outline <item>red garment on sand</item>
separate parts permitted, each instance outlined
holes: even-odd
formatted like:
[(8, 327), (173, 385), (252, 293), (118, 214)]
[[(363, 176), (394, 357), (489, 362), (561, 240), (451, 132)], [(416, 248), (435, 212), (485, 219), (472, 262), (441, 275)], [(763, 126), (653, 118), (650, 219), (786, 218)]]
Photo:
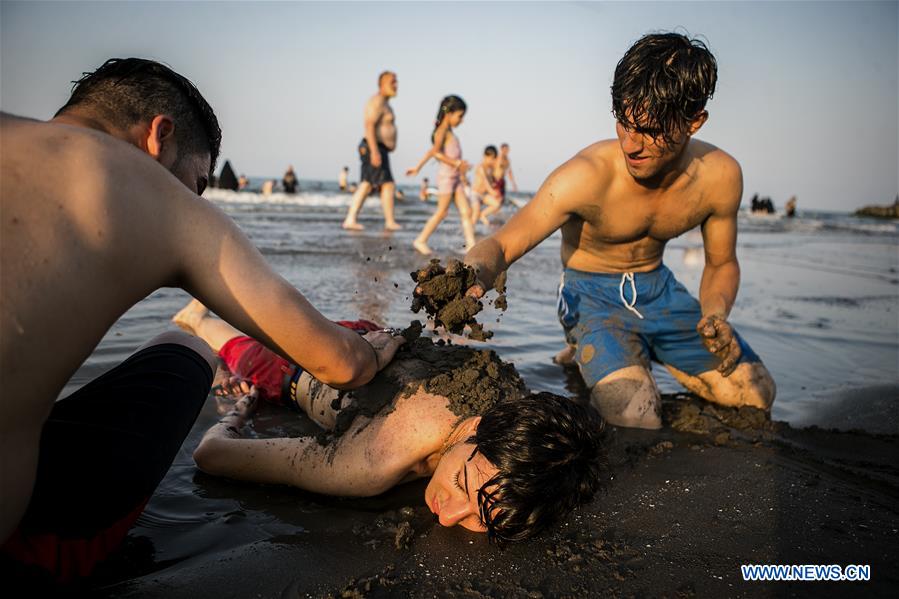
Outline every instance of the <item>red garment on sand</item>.
[[(244, 336), (231, 338), (219, 351), (219, 356), (234, 375), (249, 381), (258, 388), (261, 398), (274, 403), (282, 403), (282, 392), (299, 367), (270, 350), (254, 339)], [(370, 331), (378, 330), (382, 327), (366, 320), (337, 321), (337, 324), (363, 334)]]

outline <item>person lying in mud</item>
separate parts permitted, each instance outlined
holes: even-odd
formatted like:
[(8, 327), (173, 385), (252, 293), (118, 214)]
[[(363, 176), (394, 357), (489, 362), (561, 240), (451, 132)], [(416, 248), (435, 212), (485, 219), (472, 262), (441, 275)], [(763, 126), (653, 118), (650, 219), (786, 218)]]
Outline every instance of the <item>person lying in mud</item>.
[[(378, 495), (401, 483), (431, 476), (425, 491), (425, 502), (443, 526), (458, 526), (484, 533), (494, 542), (520, 541), (536, 535), (575, 507), (589, 501), (599, 486), (603, 462), (602, 421), (595, 412), (571, 400), (548, 393), (528, 394), (514, 367), (499, 360), (494, 352), (455, 345), (439, 346), (426, 337), (412, 340), (377, 379), (354, 392), (342, 392), (321, 383), (223, 321), (211, 316), (196, 300), (176, 315), (175, 322), (205, 340), (219, 355), (234, 376), (223, 386), (226, 393), (239, 392), (236, 406), (206, 432), (193, 455), (198, 467), (207, 474), (262, 483), (286, 484), (320, 494), (361, 497)], [(240, 432), (254, 412), (260, 399), (282, 403), (304, 413), (327, 432), (319, 438), (244, 438)], [(366, 321), (340, 323), (361, 333), (377, 327)]]

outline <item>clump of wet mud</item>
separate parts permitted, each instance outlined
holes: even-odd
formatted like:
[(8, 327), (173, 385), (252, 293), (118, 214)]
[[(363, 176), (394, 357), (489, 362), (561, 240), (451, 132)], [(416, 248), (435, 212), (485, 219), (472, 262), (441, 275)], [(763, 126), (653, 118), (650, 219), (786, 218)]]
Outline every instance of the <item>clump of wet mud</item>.
[(663, 421), (677, 431), (708, 435), (712, 437), (716, 445), (724, 445), (729, 439), (730, 434), (728, 428), (749, 433), (756, 432), (772, 432), (777, 426), (771, 421), (768, 413), (763, 410), (748, 406), (729, 408), (698, 400), (689, 394), (675, 394), (667, 401), (662, 401)]
[[(468, 289), (477, 283), (477, 273), (472, 267), (454, 259), (450, 259), (445, 267), (441, 265), (439, 259), (432, 259), (426, 268), (410, 273), (411, 278), (416, 284), (411, 307), (413, 312), (418, 313), (423, 309), (434, 322), (435, 326), (441, 326), (450, 333), (462, 334), (466, 326), (470, 327), (469, 337), (474, 340), (485, 341), (492, 337), (493, 332), (483, 330), (483, 325), (476, 322), (474, 316), (484, 308), (482, 302), (475, 298), (464, 294)], [(496, 289), (500, 294), (495, 303), (501, 310), (506, 310), (505, 285), (506, 275), (504, 271), (497, 279)]]
[(415, 321), (402, 333), (408, 342), (399, 349), (393, 361), (369, 383), (357, 389), (341, 393), (331, 406), (338, 411), (335, 430), (318, 435), (319, 442), (324, 444), (346, 432), (357, 416), (372, 417), (392, 411), (395, 400), (413, 395), (421, 389), (430, 394), (446, 397), (450, 411), (461, 418), (480, 415), (500, 401), (518, 399), (528, 393), (524, 383), (514, 366), (501, 360), (494, 350), (477, 349), (420, 336), (422, 326), (419, 321)]

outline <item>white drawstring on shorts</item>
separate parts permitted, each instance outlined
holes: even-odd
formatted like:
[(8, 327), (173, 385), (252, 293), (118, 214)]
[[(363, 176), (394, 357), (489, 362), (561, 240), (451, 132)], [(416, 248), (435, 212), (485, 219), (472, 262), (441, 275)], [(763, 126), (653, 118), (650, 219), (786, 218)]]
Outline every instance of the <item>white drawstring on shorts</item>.
[[(634, 307), (637, 300), (637, 292), (634, 280), (634, 272), (627, 272), (622, 274), (621, 283), (620, 281), (619, 290), (620, 298), (624, 307), (636, 315), (640, 319), (644, 318), (640, 312)], [(624, 286), (626, 281), (629, 281), (632, 294), (632, 301), (628, 302), (625, 298), (624, 293)]]

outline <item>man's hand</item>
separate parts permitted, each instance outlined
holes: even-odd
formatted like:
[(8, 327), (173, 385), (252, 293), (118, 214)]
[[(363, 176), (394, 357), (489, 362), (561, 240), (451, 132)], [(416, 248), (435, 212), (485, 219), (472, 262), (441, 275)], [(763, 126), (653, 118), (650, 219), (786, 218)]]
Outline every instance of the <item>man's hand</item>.
[(365, 334), (363, 337), (373, 348), (377, 364), (378, 372), (386, 367), (394, 357), (397, 350), (407, 340), (401, 335), (393, 335), (390, 331), (373, 331)]
[(416, 167), (411, 167), (406, 170), (406, 175), (412, 177), (416, 176), (420, 170)]
[(727, 377), (734, 371), (741, 356), (742, 352), (731, 325), (726, 321), (725, 317), (719, 314), (712, 314), (702, 318), (697, 326), (697, 330), (706, 348), (722, 360), (717, 369), (723, 376)]
[(382, 165), (382, 160), (381, 155), (379, 150), (376, 146), (374, 149), (371, 149), (370, 158), (370, 163), (374, 168), (378, 168)]

